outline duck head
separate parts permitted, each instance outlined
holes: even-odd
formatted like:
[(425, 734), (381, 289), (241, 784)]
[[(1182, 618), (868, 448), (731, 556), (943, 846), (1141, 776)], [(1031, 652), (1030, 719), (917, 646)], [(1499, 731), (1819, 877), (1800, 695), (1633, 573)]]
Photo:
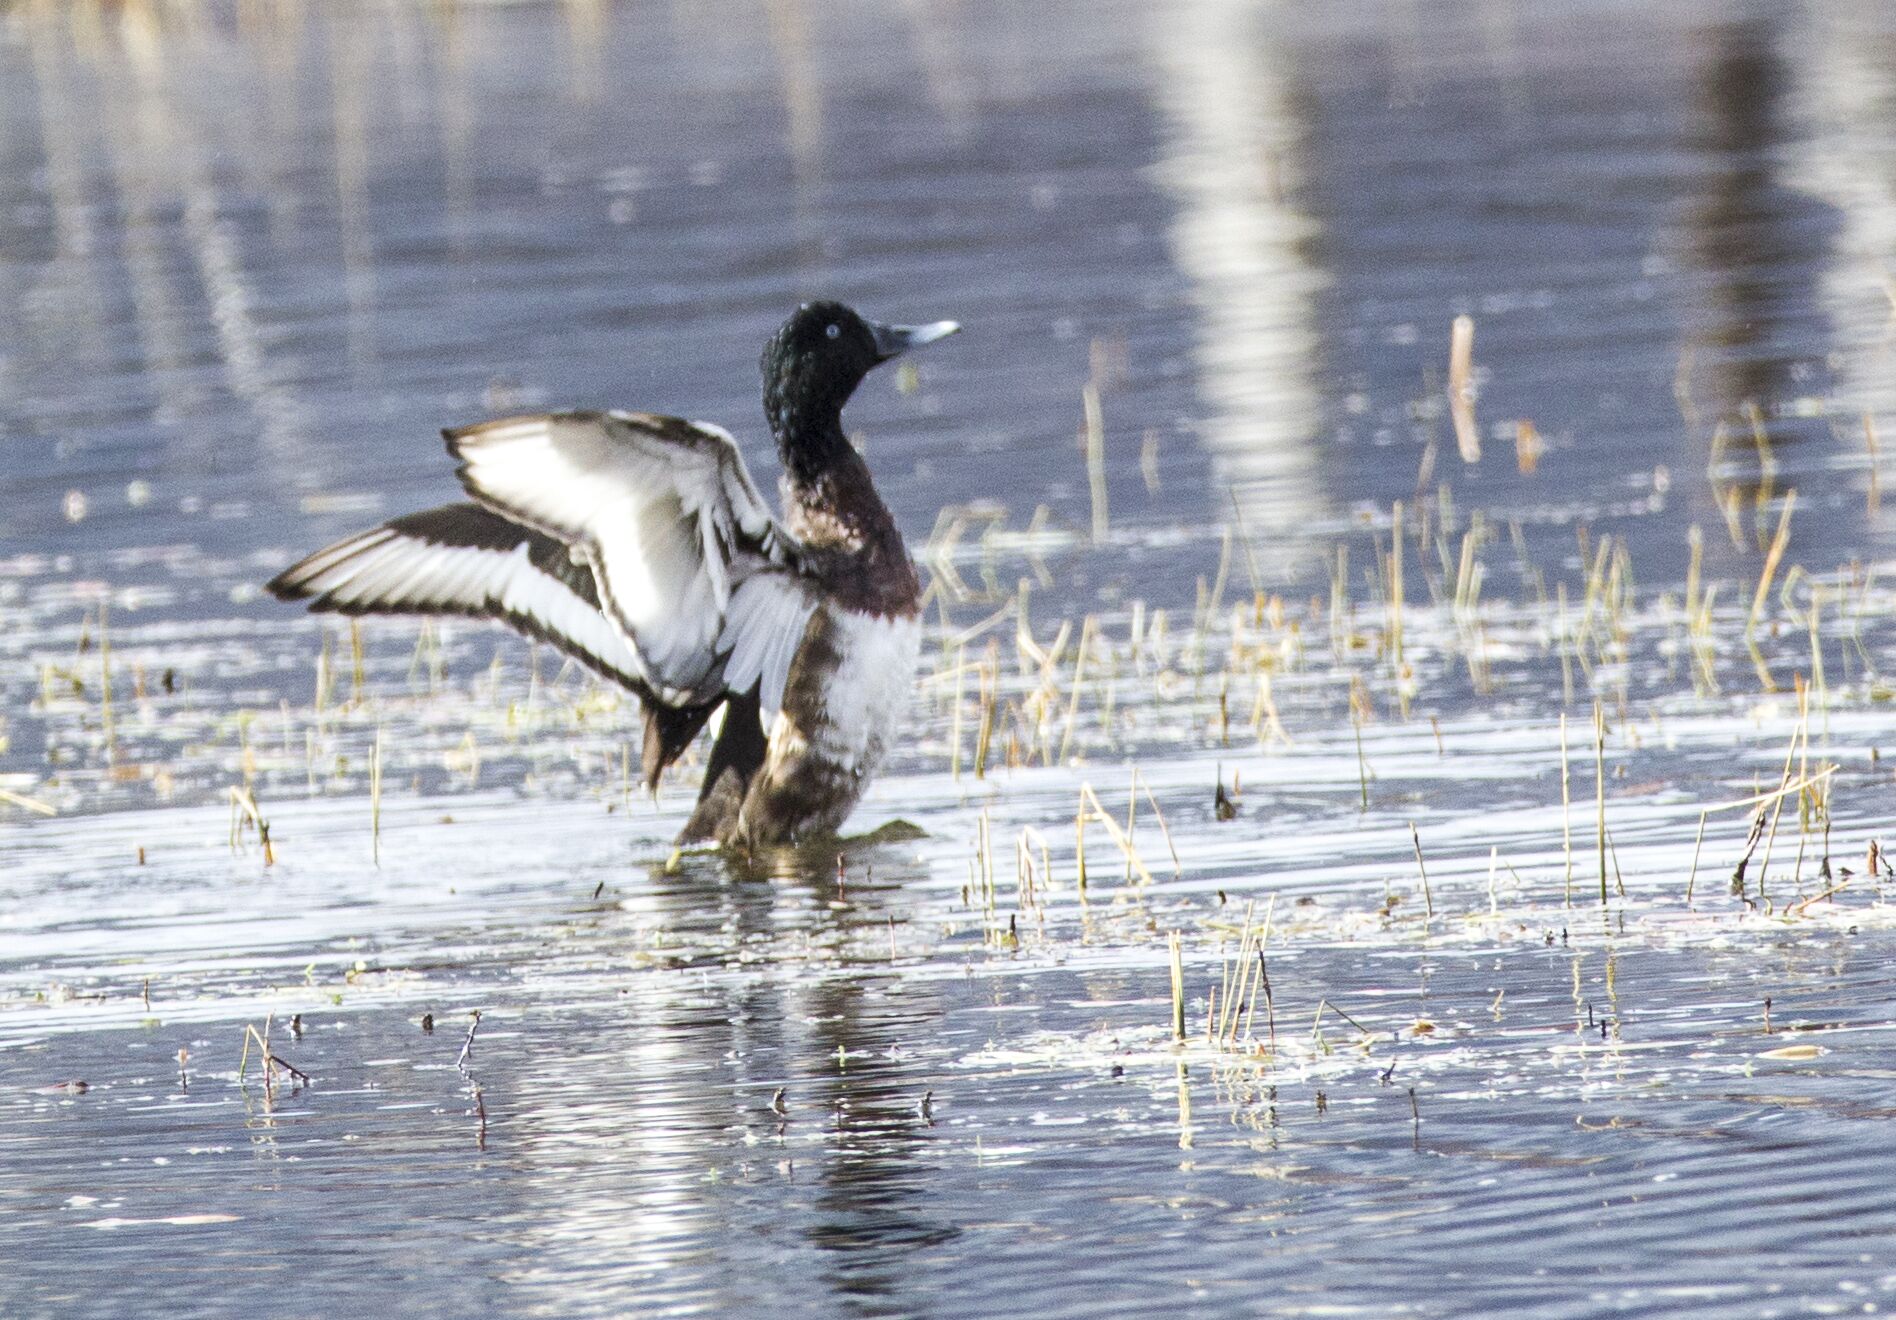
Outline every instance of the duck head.
[(955, 333), (961, 327), (954, 321), (939, 321), (922, 325), (886, 325), (868, 320), (849, 307), (831, 300), (802, 304), (767, 343), (761, 359), (765, 410), (787, 469), (801, 482), (832, 455), (839, 443), (847, 450), (840, 419), (841, 409), (871, 369), (907, 351)]

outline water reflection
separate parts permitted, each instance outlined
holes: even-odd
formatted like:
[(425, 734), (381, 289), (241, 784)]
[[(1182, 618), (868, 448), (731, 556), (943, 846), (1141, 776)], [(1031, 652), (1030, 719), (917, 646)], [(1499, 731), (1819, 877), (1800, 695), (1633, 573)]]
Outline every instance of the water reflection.
[[(1697, 143), (1706, 156), (1704, 171), (1686, 209), (1687, 265), (1702, 299), (1688, 325), (1682, 382), (1692, 410), (1702, 415), (1705, 443), (1719, 430), (1720, 457), (1743, 474), (1720, 491), (1723, 498), (1739, 497), (1747, 520), (1754, 505), (1783, 488), (1775, 480), (1779, 464), (1796, 461), (1799, 448), (1830, 448), (1825, 422), (1797, 406), (1800, 397), (1816, 397), (1825, 391), (1823, 356), (1812, 349), (1825, 341), (1827, 329), (1812, 290), (1833, 230), (1831, 213), (1785, 183), (1781, 155), (1793, 128), (1786, 122), (1794, 72), (1782, 54), (1784, 20), (1760, 18), (1706, 27), (1693, 44), (1700, 57), (1690, 74)], [(1736, 442), (1728, 453), (1721, 448), (1726, 435)], [(1762, 448), (1755, 445), (1754, 430), (1766, 436)]]
[[(1217, 487), (1228, 490), (1244, 523), (1270, 549), (1270, 574), (1283, 575), (1289, 559), (1312, 550), (1300, 532), (1330, 512), (1319, 442), (1321, 343), (1317, 300), (1326, 280), (1310, 259), (1317, 227), (1296, 201), (1308, 163), (1301, 142), (1308, 95), (1297, 85), (1290, 52), (1266, 28), (1269, 12), (1234, 0), (1196, 0), (1182, 7), (1154, 7), (1148, 33), (1154, 96), (1170, 130), (1155, 174), (1176, 202), (1171, 241), (1174, 260), (1190, 282), (1195, 319), (1191, 334), (1197, 382), (1208, 412), (1195, 431), (1213, 455)], [(1216, 517), (1228, 512), (1220, 498)]]
[(1872, 513), (1871, 527), (1887, 535), (1892, 523), (1887, 514), (1879, 517), (1880, 493), (1896, 473), (1891, 444), (1872, 445), (1872, 432), (1886, 438), (1896, 432), (1896, 148), (1896, 36), (1856, 5), (1819, 5), (1795, 36), (1795, 64), (1803, 73), (1793, 89), (1794, 109), (1807, 130), (1788, 152), (1787, 180), (1835, 208), (1839, 224), (1819, 284), (1821, 302), (1830, 320), (1832, 419), (1844, 455), (1861, 454), (1862, 487)]
[[(680, 975), (629, 968), (606, 976), (619, 987), (620, 1014), (587, 1015), (559, 1032), (577, 1047), (538, 1050), (532, 1071), (486, 1082), (498, 1155), (518, 1169), (525, 1194), (508, 1241), (551, 1258), (520, 1281), (548, 1288), (550, 1306), (571, 1292), (575, 1268), (602, 1283), (634, 1283), (680, 1299), (709, 1292), (741, 1307), (752, 1288), (851, 1315), (901, 1311), (915, 1247), (945, 1244), (958, 1232), (928, 1204), (932, 1123), (919, 1106), (928, 1089), (904, 1056), (936, 1031), (945, 1011), (936, 994), (874, 965), (869, 954), (919, 878), (912, 865), (887, 852), (863, 859), (845, 888), (826, 867), (811, 864), (768, 879), (736, 880), (716, 859), (698, 858), (630, 894), (587, 935), (583, 961), (606, 958), (635, 939), (660, 960), (698, 969), (698, 986), (683, 995)], [(794, 1236), (820, 1253), (813, 1278), (732, 1280), (721, 1269), (727, 1177), (780, 1203), (766, 1237)], [(766, 976), (761, 958), (792, 959)]]

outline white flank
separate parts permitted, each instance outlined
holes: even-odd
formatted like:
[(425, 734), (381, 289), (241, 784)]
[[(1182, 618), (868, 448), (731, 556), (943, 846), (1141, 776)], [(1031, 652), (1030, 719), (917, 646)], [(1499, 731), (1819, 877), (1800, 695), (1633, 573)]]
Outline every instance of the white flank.
[(919, 619), (873, 617), (846, 610), (833, 610), (834, 643), (842, 662), (828, 684), (824, 706), (827, 721), (816, 725), (813, 750), (865, 779), (882, 760), (912, 697), (921, 630)]

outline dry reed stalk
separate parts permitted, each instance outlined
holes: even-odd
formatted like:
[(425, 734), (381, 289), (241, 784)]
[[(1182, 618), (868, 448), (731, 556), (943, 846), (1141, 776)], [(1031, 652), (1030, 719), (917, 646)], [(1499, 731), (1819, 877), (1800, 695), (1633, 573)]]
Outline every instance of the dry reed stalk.
[(1865, 410), (1863, 417), (1864, 437), (1868, 454), (1868, 486), (1866, 494), (1866, 509), (1869, 516), (1874, 519), (1880, 511), (1881, 494), (1880, 481), (1880, 457), (1877, 431), (1871, 414)]
[(951, 778), (958, 782), (961, 776), (961, 750), (964, 694), (966, 670), (965, 659), (965, 644), (957, 646), (955, 671), (956, 685), (953, 699), (951, 737)]
[(1748, 422), (1759, 460), (1759, 486), (1754, 498), (1755, 506), (1760, 514), (1776, 495), (1775, 479), (1779, 469), (1761, 411), (1755, 401), (1746, 400), (1742, 406)]
[(1433, 916), (1432, 896), (1416, 825), (1413, 821), (1409, 823), (1422, 887), (1425, 895), (1425, 920), (1432, 920)]
[(1108, 494), (1104, 464), (1104, 436), (1103, 417), (1098, 386), (1089, 380), (1082, 388), (1085, 454), (1091, 505), (1091, 528), (1094, 545), (1102, 544), (1107, 538), (1109, 530)]
[(1085, 851), (1085, 834), (1088, 817), (1083, 805), (1081, 810), (1076, 812), (1075, 821), (1076, 843), (1076, 884), (1082, 903), (1086, 903), (1087, 887), (1087, 875)]
[(1743, 798), (1719, 803), (1703, 809), (1707, 812), (1719, 812), (1774, 802), (1787, 795), (1799, 793), (1812, 786), (1823, 782), (1839, 771), (1840, 767), (1835, 765), (1827, 765), (1810, 774), (1808, 778), (1782, 784), (1778, 789), (1765, 791)]
[(1523, 475), (1534, 475), (1545, 447), (1533, 422), (1529, 419), (1520, 419), (1516, 422), (1515, 435), (1515, 445), (1518, 471)]
[(1570, 908), (1572, 899), (1573, 862), (1572, 847), (1571, 820), (1570, 769), (1567, 730), (1567, 717), (1564, 711), (1559, 715), (1559, 730), (1561, 761), (1561, 779), (1563, 818), (1564, 900)]
[(1136, 871), (1144, 883), (1151, 884), (1154, 879), (1140, 857), (1132, 841), (1121, 829), (1117, 820), (1105, 810), (1098, 797), (1089, 784), (1083, 784), (1080, 791), (1082, 812), (1091, 814), (1086, 818), (1100, 822), (1115, 845), (1120, 849), (1126, 860), (1128, 868), (1127, 881), (1131, 879), (1132, 873)]
[(1136, 844), (1136, 812), (1138, 779), (1136, 767), (1130, 769), (1128, 811), (1125, 830), (1128, 847), (1124, 880), (1129, 884), (1132, 878), (1132, 850)]
[(1066, 714), (1058, 758), (1061, 763), (1066, 763), (1074, 733), (1082, 694), (1086, 659), (1096, 634), (1097, 622), (1095, 615), (1088, 614), (1084, 619), (1076, 653), (1069, 705)]
[(1254, 914), (1255, 898), (1247, 901), (1235, 964), (1238, 983), (1234, 994), (1233, 963), (1228, 961), (1221, 967), (1224, 1011), (1218, 1014), (1215, 1041), (1221, 1044), (1226, 1038), (1230, 1019), (1236, 1016), (1236, 1005), (1240, 999), (1242, 982), (1247, 970), (1246, 963)]
[(1265, 950), (1272, 930), (1276, 893), (1269, 896), (1262, 929), (1254, 948), (1258, 970), (1257, 983), (1252, 986), (1245, 1019), (1244, 1036), (1246, 1040), (1254, 1040), (1253, 1028), (1257, 992), (1261, 985), (1266, 997), (1267, 1025), (1273, 1051), (1275, 1046), (1274, 1012), (1265, 954)]
[(1175, 931), (1169, 934), (1169, 950), (1171, 981), (1173, 1037), (1175, 1042), (1182, 1043), (1185, 1039), (1185, 1008), (1181, 942), (1179, 933)]
[(1594, 704), (1594, 731), (1596, 747), (1596, 789), (1597, 847), (1599, 864), (1600, 901), (1603, 906), (1608, 902), (1606, 841), (1604, 752), (1605, 729), (1603, 708), (1597, 698)]
[(1772, 582), (1788, 544), (1792, 514), (1798, 494), (1794, 488), (1786, 491), (1778, 525), (1768, 551), (1744, 630), (1745, 643), (1759, 675), (1763, 689), (1766, 693), (1778, 690), (1756, 640), (1758, 622), (1767, 600)]
[(115, 764), (117, 759), (116, 738), (111, 671), (111, 650), (108, 621), (109, 593), (101, 593), (99, 604), (99, 629), (102, 720), (107, 766)]
[(10, 804), (46, 817), (56, 816), (58, 813), (56, 808), (44, 802), (0, 787), (0, 801)]
[(1392, 532), (1387, 579), (1388, 583), (1388, 647), (1392, 673), (1399, 678), (1403, 662), (1403, 609), (1404, 599), (1403, 502), (1399, 500), (1392, 504)]
[[(1774, 797), (1768, 831), (1758, 872), (1759, 899), (1769, 902), (1765, 884), (1784, 803), (1790, 794), (1786, 790), (1792, 779), (1792, 767), (1796, 759), (1800, 741), (1807, 745), (1808, 726), (1807, 711), (1800, 714), (1799, 722), (1793, 730), (1780, 780), (1779, 791)], [(1800, 698), (1806, 694), (1799, 677)]]
[(1480, 436), (1474, 413), (1475, 395), (1472, 360), (1475, 326), (1472, 316), (1464, 314), (1456, 317), (1452, 324), (1447, 391), (1452, 421), (1460, 454), (1466, 464), (1475, 464), (1482, 458)]
[(239, 843), (243, 826), (247, 824), (256, 830), (267, 867), (274, 864), (274, 850), (270, 835), (270, 827), (261, 815), (260, 807), (252, 791), (247, 787), (232, 786), (228, 791), (232, 810), (229, 845), (234, 853)]
[(1168, 825), (1149, 785), (1138, 772), (1135, 766), (1134, 773), (1135, 786), (1143, 787), (1148, 802), (1159, 825), (1174, 866), (1174, 878), (1182, 877), (1182, 866), (1171, 836)]
[(1694, 853), (1686, 894), (1688, 909), (1692, 904), (1693, 894), (1705, 827), (1708, 813), (1702, 809), (1695, 839)]

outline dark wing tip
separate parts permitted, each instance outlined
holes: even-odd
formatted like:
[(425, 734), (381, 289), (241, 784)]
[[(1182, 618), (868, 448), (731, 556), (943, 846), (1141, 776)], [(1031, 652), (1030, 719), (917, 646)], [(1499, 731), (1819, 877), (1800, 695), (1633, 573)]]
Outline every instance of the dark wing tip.
[(263, 588), (280, 601), (291, 602), (308, 599), (311, 595), (305, 579), (299, 575), (305, 563), (300, 563), (284, 570), (269, 580)]

